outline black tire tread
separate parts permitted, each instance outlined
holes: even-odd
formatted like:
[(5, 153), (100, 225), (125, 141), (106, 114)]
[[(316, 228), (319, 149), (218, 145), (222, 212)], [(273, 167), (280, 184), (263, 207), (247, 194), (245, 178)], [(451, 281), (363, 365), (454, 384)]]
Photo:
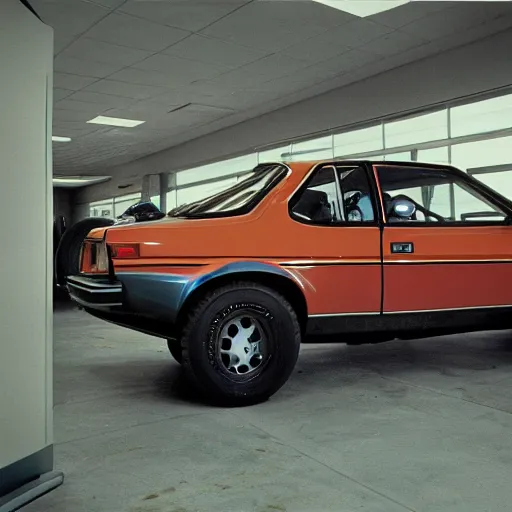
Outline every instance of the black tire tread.
[(94, 228), (111, 226), (114, 222), (110, 219), (93, 217), (84, 219), (75, 224), (64, 232), (56, 251), (55, 260), (55, 266), (57, 281), (60, 284), (65, 284), (65, 278), (71, 275), (75, 275), (79, 273), (79, 257), (82, 244), (88, 233)]
[(182, 364), (183, 356), (183, 354), (180, 342), (176, 340), (172, 339), (168, 339), (167, 341), (167, 345), (170, 353), (177, 363)]
[[(289, 314), (292, 320), (294, 327), (294, 335), (295, 339), (301, 339), (301, 328), (296, 311), (282, 294), (274, 289), (254, 281), (235, 281), (207, 293), (193, 305), (185, 322), (180, 336), (182, 351), (182, 366), (187, 376), (193, 385), (200, 390), (215, 402), (221, 405), (231, 405), (235, 406), (240, 405), (243, 400), (243, 405), (249, 405), (249, 401), (244, 397), (227, 399), (207, 386), (201, 386), (200, 380), (195, 373), (190, 363), (187, 341), (189, 339), (195, 325), (198, 321), (206, 307), (213, 301), (222, 295), (229, 292), (251, 289), (270, 294), (274, 296)], [(271, 394), (265, 397), (254, 397), (253, 403), (257, 403), (266, 400)], [(282, 386), (283, 382), (277, 386), (276, 391)]]

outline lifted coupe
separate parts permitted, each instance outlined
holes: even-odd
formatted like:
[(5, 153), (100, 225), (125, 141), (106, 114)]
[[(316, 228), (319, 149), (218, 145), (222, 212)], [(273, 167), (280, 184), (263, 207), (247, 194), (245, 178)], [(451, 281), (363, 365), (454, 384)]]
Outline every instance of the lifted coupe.
[(512, 327), (512, 202), (461, 171), (449, 166), (390, 162), (335, 161), (315, 163), (266, 164), (256, 167), (248, 178), (222, 193), (171, 211), (165, 218), (140, 223), (126, 216), (118, 225), (92, 229), (82, 244), (79, 273), (66, 280), (71, 297), (91, 314), (120, 325), (167, 339), (170, 351), (199, 390), (219, 403), (244, 405), (267, 399), (287, 381), (295, 366), (301, 342), (330, 341), (356, 344)]

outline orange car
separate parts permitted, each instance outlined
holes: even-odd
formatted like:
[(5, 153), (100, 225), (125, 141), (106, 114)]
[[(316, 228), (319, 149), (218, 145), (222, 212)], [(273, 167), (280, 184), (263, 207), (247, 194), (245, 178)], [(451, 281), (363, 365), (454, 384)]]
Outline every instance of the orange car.
[(206, 395), (223, 403), (248, 404), (267, 399), (287, 381), (295, 366), (301, 341), (336, 341), (352, 344), (512, 327), (512, 202), (461, 171), (449, 166), (390, 162), (335, 161), (315, 163), (267, 164), (258, 166), (247, 179), (219, 194), (175, 210), (160, 221), (128, 223), (91, 230), (82, 247), (80, 274), (68, 278), (68, 289), (73, 299), (93, 315), (118, 324), (167, 339), (170, 351), (183, 366), (188, 376)]

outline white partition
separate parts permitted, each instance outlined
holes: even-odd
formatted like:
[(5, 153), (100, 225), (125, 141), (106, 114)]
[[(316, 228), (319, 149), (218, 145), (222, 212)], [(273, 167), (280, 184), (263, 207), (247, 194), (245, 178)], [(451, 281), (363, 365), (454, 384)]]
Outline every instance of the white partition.
[(59, 484), (63, 476), (53, 472), (52, 419), (52, 224), (53, 220), (51, 140), (53, 30), (39, 20), (31, 10), (19, 0), (0, 0), (0, 203), (2, 207), (0, 275), (0, 511), (14, 510), (27, 501)]

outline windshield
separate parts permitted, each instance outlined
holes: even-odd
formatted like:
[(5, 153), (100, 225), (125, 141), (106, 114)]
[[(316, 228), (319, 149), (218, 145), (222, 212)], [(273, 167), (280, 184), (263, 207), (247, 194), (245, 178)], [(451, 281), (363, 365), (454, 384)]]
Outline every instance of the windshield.
[(170, 211), (168, 215), (172, 217), (201, 218), (206, 217), (216, 217), (240, 215), (247, 213), (254, 208), (287, 173), (287, 168), (279, 164), (267, 164), (256, 167), (251, 175), (241, 182), (227, 189), (222, 192), (192, 203), (180, 206)]

